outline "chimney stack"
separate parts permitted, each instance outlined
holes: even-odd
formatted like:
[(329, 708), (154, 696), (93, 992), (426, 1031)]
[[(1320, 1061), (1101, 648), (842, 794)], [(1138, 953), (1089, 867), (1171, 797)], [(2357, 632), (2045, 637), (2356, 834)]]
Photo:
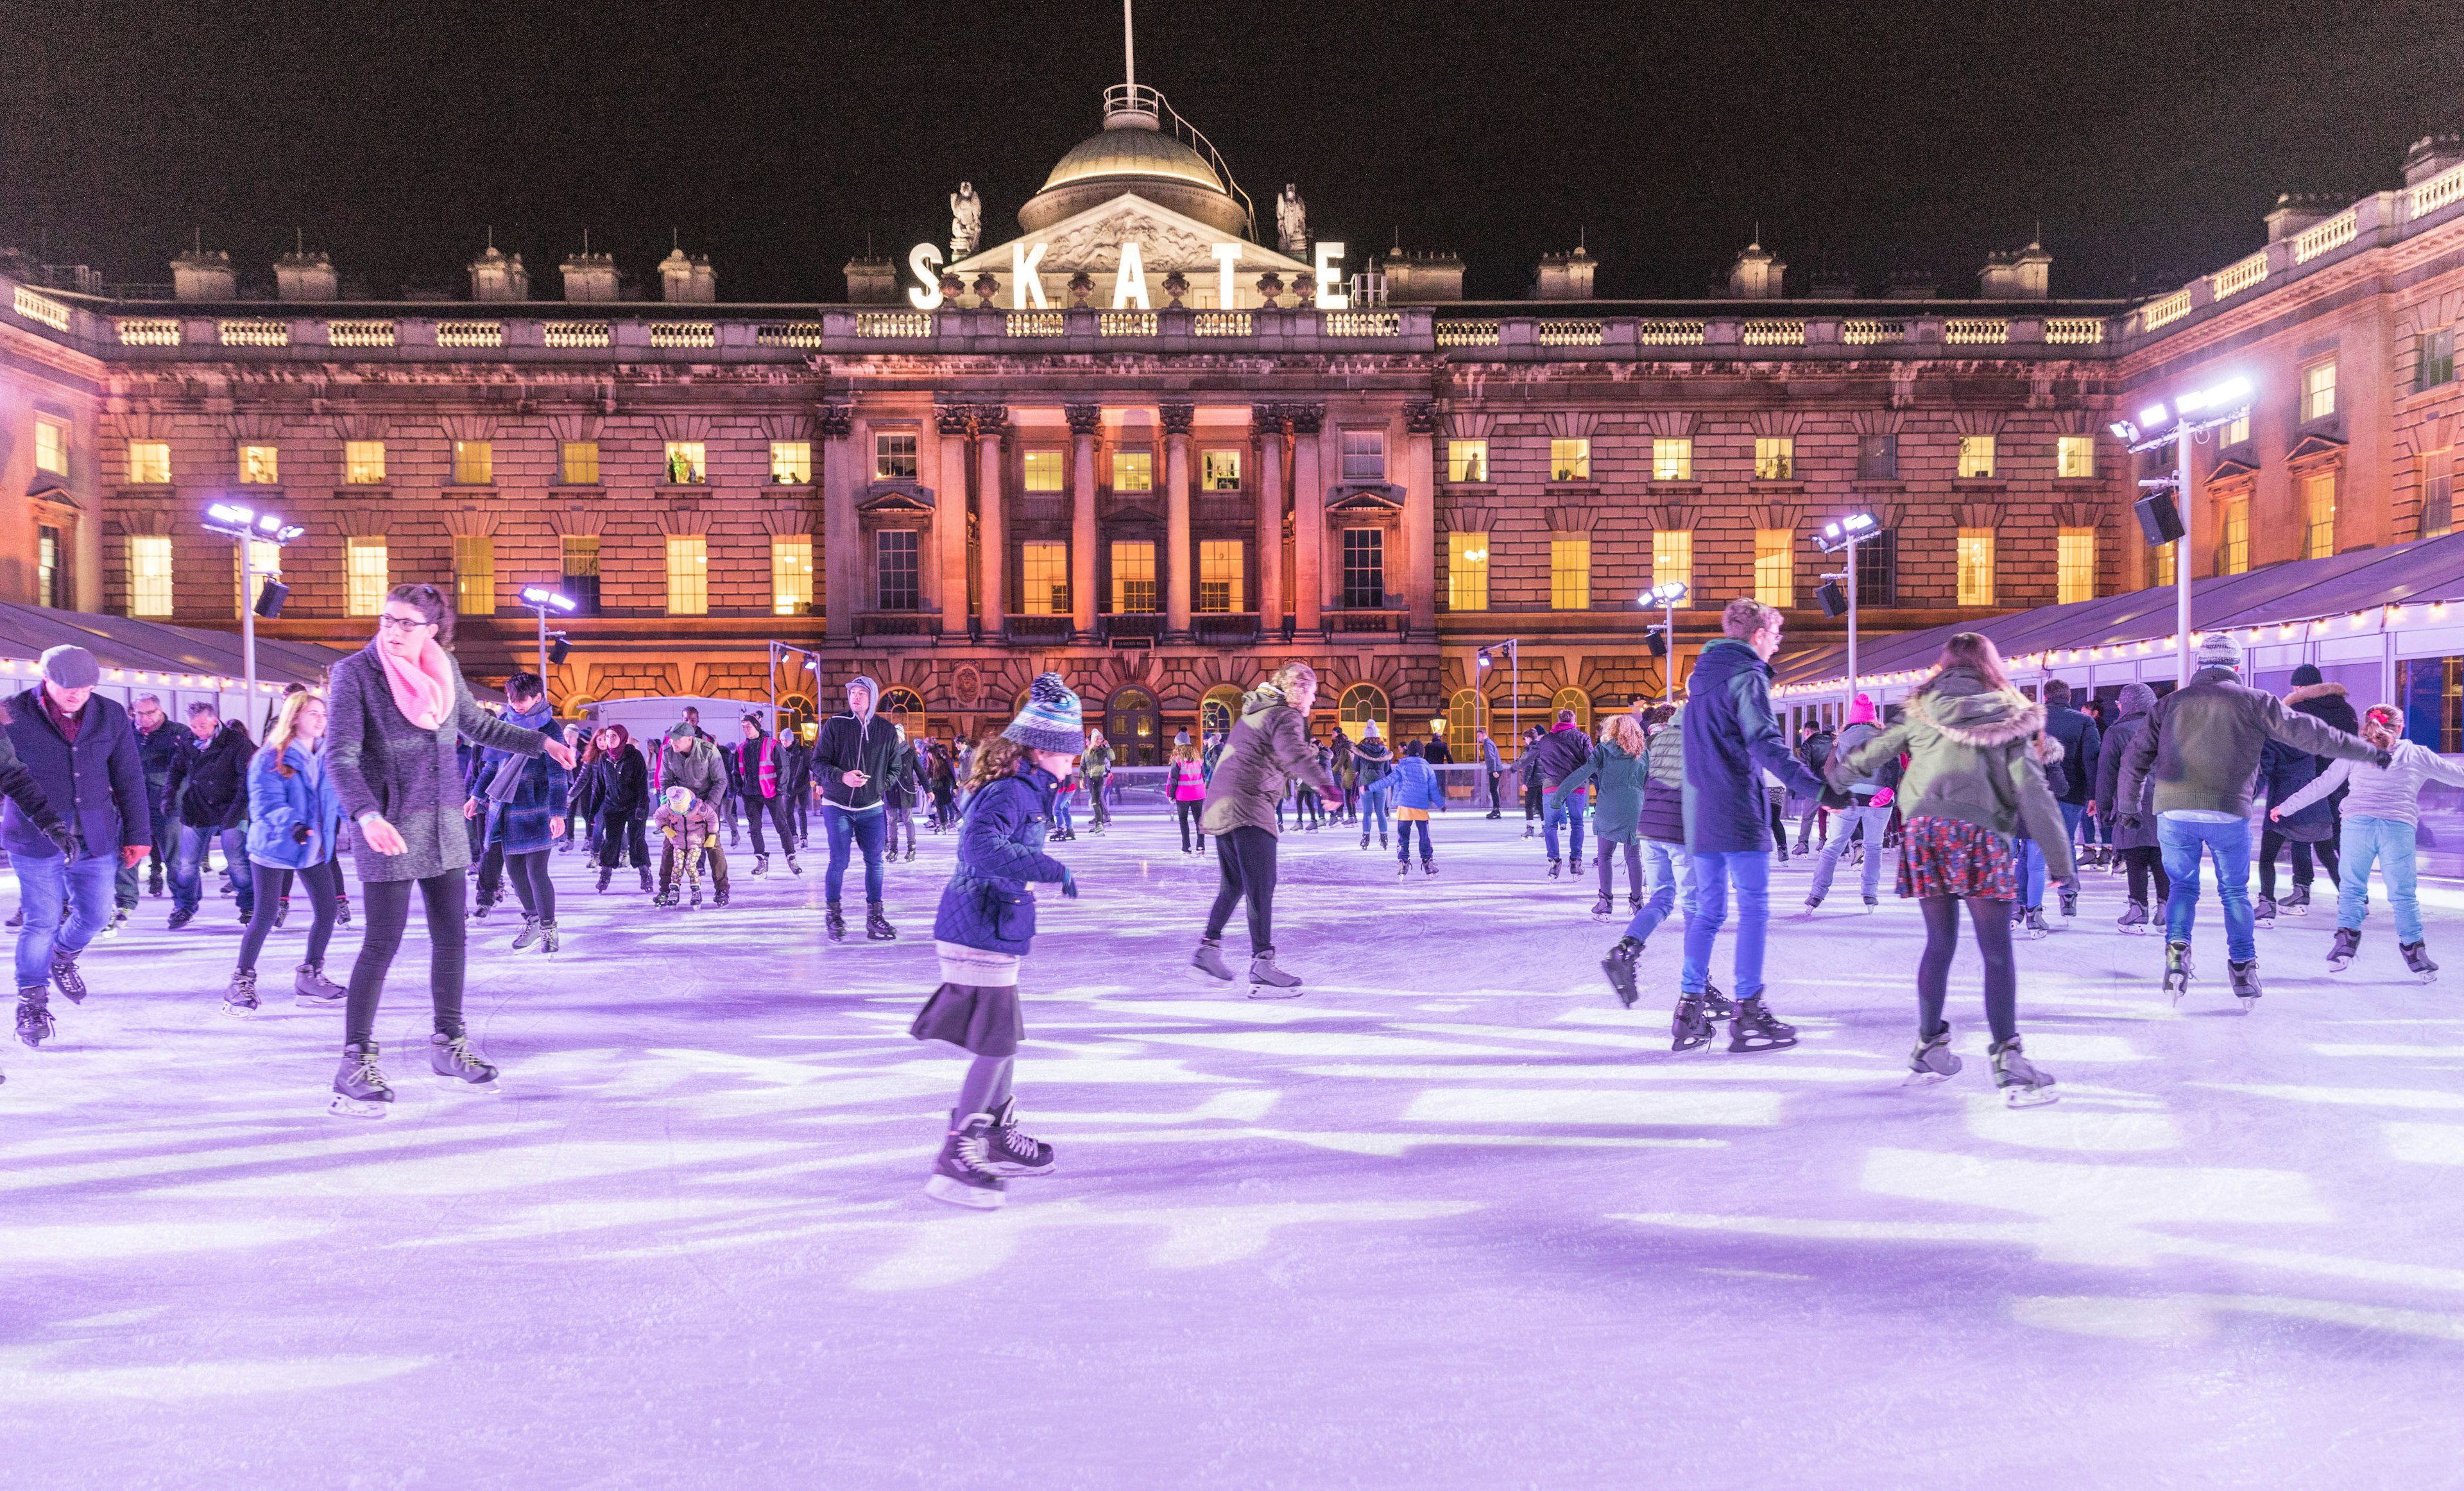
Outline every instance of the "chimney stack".
[(508, 256), (495, 249), (492, 243), (468, 265), (471, 286), (471, 299), (475, 301), (526, 301), (529, 298), (527, 272), (518, 254)]
[(2042, 300), (2048, 298), (2051, 256), (2034, 240), (2025, 249), (2012, 253), (1991, 253), (1980, 275), (1980, 296), (1987, 300)]
[(205, 251), (200, 247), (175, 256), (171, 263), (176, 300), (184, 301), (230, 301), (237, 299), (235, 275), (226, 251)]
[(613, 302), (619, 299), (617, 271), (611, 255), (586, 251), (562, 260), (561, 265), (566, 300), (576, 302)]
[(1776, 300), (1782, 298), (1786, 262), (1759, 245), (1757, 233), (1755, 240), (1740, 253), (1731, 269), (1728, 278), (1728, 290), (1732, 298), (1743, 300)]
[(707, 257), (700, 256), (688, 256), (677, 247), (658, 266), (664, 300), (672, 303), (714, 303), (716, 298), (715, 273)]
[(334, 301), (340, 299), (339, 278), (326, 254), (297, 250), (276, 259), (277, 300), (289, 302)]
[(2415, 143), (2408, 152), (2403, 168), (2406, 187), (2416, 186), (2464, 162), (2464, 136), (2443, 134), (2425, 137)]
[(850, 304), (889, 304), (900, 301), (895, 265), (891, 259), (868, 256), (850, 257), (843, 269), (847, 288), (847, 300)]
[(1582, 246), (1570, 253), (1542, 255), (1532, 298), (1541, 300), (1573, 300), (1593, 299), (1596, 262)]
[(1388, 303), (1397, 305), (1461, 301), (1463, 298), (1463, 262), (1460, 256), (1445, 253), (1405, 254), (1398, 249), (1384, 256), (1381, 267), (1386, 278)]
[(1926, 300), (1938, 299), (1940, 294), (1938, 279), (1929, 270), (1900, 270), (1893, 272), (1885, 298), (1894, 300)]

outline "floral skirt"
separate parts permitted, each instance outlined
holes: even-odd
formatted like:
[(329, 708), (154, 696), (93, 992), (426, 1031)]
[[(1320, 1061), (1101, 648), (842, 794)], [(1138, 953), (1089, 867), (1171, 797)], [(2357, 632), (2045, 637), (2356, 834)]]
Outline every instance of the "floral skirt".
[(2018, 859), (2013, 839), (1963, 820), (1926, 815), (1910, 819), (1904, 824), (1897, 889), (1903, 898), (1949, 898), (2016, 901), (2019, 892)]

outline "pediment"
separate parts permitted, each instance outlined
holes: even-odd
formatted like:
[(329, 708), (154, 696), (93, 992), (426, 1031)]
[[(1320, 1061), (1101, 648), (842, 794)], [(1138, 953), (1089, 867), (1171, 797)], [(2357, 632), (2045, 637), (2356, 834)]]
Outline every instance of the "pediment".
[(2297, 462), (2321, 458), (2341, 455), (2346, 448), (2346, 442), (2327, 435), (2314, 434), (2303, 436), (2286, 455), (2287, 462)]
[(1375, 515), (1399, 512), (1403, 505), (1401, 490), (1391, 485), (1355, 486), (1343, 491), (1326, 505), (1329, 512), (1361, 515)]
[(2235, 456), (2229, 456), (2219, 460), (2207, 478), (2211, 484), (2219, 484), (2255, 478), (2257, 469), (2255, 463), (2247, 459)]
[(1220, 272), (1211, 251), (1216, 243), (1238, 240), (1243, 248), (1238, 272), (1249, 278), (1270, 270), (1288, 276), (1312, 273), (1310, 265), (1260, 244), (1231, 237), (1216, 228), (1132, 193), (1123, 193), (1061, 221), (1043, 232), (1006, 240), (950, 265), (947, 271), (969, 280), (981, 272), (1007, 276), (1013, 269), (1013, 243), (1047, 245), (1038, 267), (1041, 275), (1112, 274), (1119, 268), (1119, 246), (1125, 239), (1139, 242), (1145, 269), (1152, 275), (1177, 270), (1193, 278)]
[(935, 498), (930, 489), (908, 483), (876, 482), (871, 484), (856, 504), (859, 511), (869, 513), (931, 513), (935, 507)]

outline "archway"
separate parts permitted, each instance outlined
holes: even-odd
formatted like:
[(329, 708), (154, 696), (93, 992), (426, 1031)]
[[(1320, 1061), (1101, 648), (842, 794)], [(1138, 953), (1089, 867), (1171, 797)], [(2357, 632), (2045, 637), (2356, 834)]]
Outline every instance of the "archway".
[(1593, 727), (1593, 702), (1587, 692), (1577, 687), (1569, 686), (1556, 691), (1551, 701), (1552, 726), (1557, 712), (1569, 709), (1574, 710), (1576, 727), (1589, 735)]
[(1364, 737), (1366, 724), (1375, 722), (1381, 735), (1392, 738), (1389, 698), (1382, 689), (1371, 683), (1354, 683), (1344, 690), (1339, 701), (1338, 717), (1340, 728), (1355, 742)]
[(1161, 757), (1160, 715), (1154, 696), (1143, 688), (1133, 686), (1117, 689), (1110, 699), (1104, 720), (1105, 736), (1113, 750), (1115, 765), (1136, 767), (1159, 764)]
[(878, 713), (903, 727), (912, 741), (927, 734), (928, 724), (923, 701), (913, 689), (904, 686), (892, 686), (883, 691), (877, 708)]
[(1489, 724), (1487, 701), (1477, 690), (1461, 689), (1452, 696), (1448, 712), (1448, 745), (1457, 761), (1480, 761), (1477, 732)]
[(1243, 692), (1239, 685), (1225, 683), (1210, 688), (1199, 702), (1200, 741), (1207, 735), (1221, 736), (1227, 733), (1240, 716)]

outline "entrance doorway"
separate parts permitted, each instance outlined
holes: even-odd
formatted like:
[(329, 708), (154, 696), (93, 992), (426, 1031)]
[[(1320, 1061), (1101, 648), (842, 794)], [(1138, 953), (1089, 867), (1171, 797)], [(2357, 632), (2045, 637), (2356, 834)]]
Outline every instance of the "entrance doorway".
[(1105, 723), (1106, 737), (1112, 746), (1116, 765), (1137, 767), (1158, 765), (1161, 760), (1160, 716), (1154, 696), (1143, 688), (1126, 687), (1115, 691), (1109, 701)]

